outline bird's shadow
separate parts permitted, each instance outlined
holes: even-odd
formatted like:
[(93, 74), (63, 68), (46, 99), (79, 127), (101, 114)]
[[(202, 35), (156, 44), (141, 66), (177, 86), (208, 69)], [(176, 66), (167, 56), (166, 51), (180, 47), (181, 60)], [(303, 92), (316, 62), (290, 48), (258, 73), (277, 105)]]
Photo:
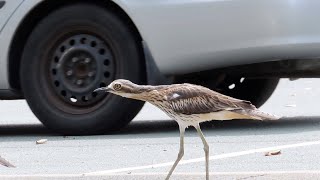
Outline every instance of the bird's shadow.
[[(242, 120), (220, 121), (213, 121), (200, 124), (202, 129), (206, 135), (217, 135), (221, 136), (236, 135), (244, 135), (253, 134), (258, 135), (271, 133), (274, 134), (293, 133), (309, 131), (316, 131), (320, 130), (320, 116), (314, 116), (310, 117), (296, 117), (284, 118), (274, 121), (264, 121)], [(132, 121), (129, 125), (117, 132), (106, 133), (105, 135), (111, 138), (118, 138), (124, 134), (127, 138), (136, 138), (140, 136), (150, 136), (154, 138), (158, 136), (161, 137), (172, 136), (172, 132), (178, 132), (178, 126), (176, 122), (172, 120), (145, 120), (143, 121)], [(49, 130), (40, 124), (30, 124), (28, 125), (0, 125), (0, 136), (59, 136), (59, 135)]]

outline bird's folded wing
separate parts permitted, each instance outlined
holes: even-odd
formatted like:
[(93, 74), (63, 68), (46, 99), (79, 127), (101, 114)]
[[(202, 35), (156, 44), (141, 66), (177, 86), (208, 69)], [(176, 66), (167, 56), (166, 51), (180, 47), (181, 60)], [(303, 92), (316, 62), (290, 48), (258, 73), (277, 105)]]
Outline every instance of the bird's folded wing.
[(173, 88), (166, 92), (167, 96), (166, 98), (169, 103), (171, 107), (175, 112), (189, 115), (190, 114), (199, 114), (229, 110), (239, 110), (243, 109), (244, 110), (255, 109), (257, 108), (248, 101), (241, 100), (230, 97), (224, 95), (211, 90), (200, 86), (196, 86), (188, 84), (184, 86), (180, 86)]

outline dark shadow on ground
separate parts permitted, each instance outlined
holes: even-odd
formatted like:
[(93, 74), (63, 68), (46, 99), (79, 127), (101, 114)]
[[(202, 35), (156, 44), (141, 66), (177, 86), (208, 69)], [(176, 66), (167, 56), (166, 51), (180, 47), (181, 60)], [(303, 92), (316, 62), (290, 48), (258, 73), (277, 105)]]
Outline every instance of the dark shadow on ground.
[(46, 128), (46, 127), (40, 124), (26, 124), (28, 125), (22, 124), (24, 125), (0, 125), (0, 136), (4, 136), (8, 135), (12, 136), (25, 135), (57, 135)]
[[(273, 134), (277, 134), (295, 132), (311, 131), (316, 130), (320, 130), (320, 116), (314, 117), (298, 117), (282, 118), (276, 121), (261, 121), (243, 120), (221, 121), (215, 121), (203, 123), (202, 122), (201, 127), (207, 134), (216, 133), (220, 133), (228, 135), (228, 133), (223, 133), (227, 131), (233, 135), (238, 132), (241, 134), (249, 134), (254, 131), (256, 135), (257, 134), (266, 134), (267, 131), (272, 131)], [(178, 126), (176, 122), (172, 120), (151, 120), (149, 121), (134, 121), (120, 131), (109, 133), (104, 134), (107, 135), (140, 135), (144, 134), (148, 135), (152, 134), (172, 132), (178, 132)], [(28, 125), (0, 125), (0, 136), (9, 136), (32, 135), (44, 135), (55, 136), (59, 135), (52, 132), (40, 124), (32, 124)]]
[[(220, 121), (216, 121), (206, 122), (201, 124), (201, 129), (207, 133), (209, 132), (213, 134), (219, 132), (219, 134), (227, 131), (232, 132), (237, 130), (241, 134), (253, 134), (250, 132), (255, 132), (255, 134), (266, 134), (266, 131), (271, 131), (275, 134), (280, 134), (284, 133), (310, 131), (316, 130), (320, 130), (320, 117), (316, 117), (298, 117), (282, 118), (276, 121), (264, 121), (242, 120)], [(152, 134), (157, 133), (178, 131), (178, 126), (176, 122), (172, 120), (168, 120), (164, 121), (135, 121), (131, 123), (125, 128), (114, 134)], [(236, 135), (233, 132), (232, 135)]]

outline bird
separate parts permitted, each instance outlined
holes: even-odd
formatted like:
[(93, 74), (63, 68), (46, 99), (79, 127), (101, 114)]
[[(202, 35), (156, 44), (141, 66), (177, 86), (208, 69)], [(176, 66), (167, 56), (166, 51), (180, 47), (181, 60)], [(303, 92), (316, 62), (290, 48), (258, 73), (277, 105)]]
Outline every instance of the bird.
[(181, 84), (161, 85), (154, 86), (150, 85), (139, 85), (125, 79), (117, 79), (110, 83), (108, 86), (95, 89), (94, 92), (103, 91), (127, 98), (149, 102), (163, 111), (171, 118), (177, 122), (179, 126), (180, 136), (180, 146), (178, 155), (174, 163), (166, 177), (166, 180), (170, 178), (173, 172), (184, 154), (184, 139), (185, 129), (190, 126), (193, 126), (196, 130), (202, 141), (205, 154), (206, 180), (209, 180), (209, 146), (200, 128), (200, 123), (208, 121), (217, 120), (247, 119), (256, 120), (276, 120), (280, 117), (263, 112), (256, 108), (250, 101), (242, 100), (227, 96), (202, 86), (193, 84), (185, 83)]

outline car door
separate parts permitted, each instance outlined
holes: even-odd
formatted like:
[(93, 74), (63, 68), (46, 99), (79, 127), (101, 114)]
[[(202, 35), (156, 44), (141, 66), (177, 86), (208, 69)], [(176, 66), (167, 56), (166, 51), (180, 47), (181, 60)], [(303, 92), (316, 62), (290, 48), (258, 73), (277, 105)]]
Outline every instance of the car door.
[(147, 1), (135, 0), (113, 0), (128, 12), (138, 28), (152, 55), (161, 72), (168, 74), (187, 73), (221, 67), (260, 62), (278, 59), (296, 58), (313, 55), (318, 56), (318, 51), (310, 52), (311, 48), (319, 49), (320, 27), (318, 22), (320, 2), (319, 0), (280, 0), (169, 0), (151, 0)]
[(220, 64), (227, 64), (225, 60), (224, 52), (228, 52), (233, 49), (239, 49), (248, 47), (259, 39), (263, 38), (265, 32), (274, 32), (269, 25), (265, 16), (269, 15), (274, 6), (280, 4), (275, 0), (266, 1), (260, 0), (258, 2), (251, 0), (159, 0), (144, 1), (138, 0), (121, 0), (115, 2), (120, 4), (129, 14), (137, 26), (153, 57), (161, 72), (170, 74), (201, 70)]

